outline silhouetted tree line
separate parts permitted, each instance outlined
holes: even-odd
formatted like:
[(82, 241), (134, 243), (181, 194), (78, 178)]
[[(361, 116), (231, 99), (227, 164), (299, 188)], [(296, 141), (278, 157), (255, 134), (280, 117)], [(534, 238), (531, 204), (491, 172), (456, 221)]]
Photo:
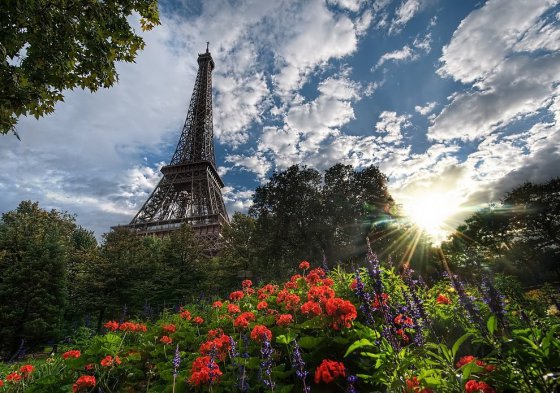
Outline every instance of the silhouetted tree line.
[[(76, 224), (74, 216), (54, 210), (45, 212), (37, 203), (23, 201), (15, 210), (3, 214), (0, 223), (0, 355), (8, 357), (21, 346), (32, 349), (72, 334), (76, 327), (86, 325), (98, 330), (106, 320), (156, 316), (164, 308), (175, 308), (181, 304), (226, 295), (246, 278), (256, 281), (281, 280), (292, 274), (297, 263), (303, 259), (328, 267), (340, 265), (348, 270), (364, 263), (367, 239), (384, 264), (393, 264), (397, 270), (406, 262), (426, 279), (441, 274), (440, 261), (428, 239), (399, 217), (399, 212), (387, 189), (387, 178), (375, 166), (357, 170), (350, 166), (338, 164), (323, 173), (297, 165), (273, 174), (267, 183), (256, 189), (252, 206), (248, 214), (236, 213), (224, 233), (224, 248), (219, 255), (209, 259), (188, 225), (166, 238), (140, 237), (124, 229), (116, 229), (104, 235), (99, 245), (92, 233)], [(556, 179), (542, 185), (525, 184), (508, 193), (502, 203), (476, 213), (442, 247), (453, 270), (475, 276), (483, 269), (515, 275), (528, 284), (558, 279), (560, 181)]]

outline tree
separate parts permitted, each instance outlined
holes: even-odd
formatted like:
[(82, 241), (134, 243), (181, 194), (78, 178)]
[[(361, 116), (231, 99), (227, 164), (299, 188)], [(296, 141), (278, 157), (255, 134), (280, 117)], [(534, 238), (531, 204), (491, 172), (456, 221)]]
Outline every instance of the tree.
[(76, 228), (73, 217), (55, 210), (49, 211), (42, 210), (36, 202), (24, 201), (13, 211), (3, 214), (0, 226), (0, 351), (11, 354), (23, 339), (28, 348), (51, 339), (59, 339), (63, 323), (63, 317), (67, 301), (67, 294), (66, 290), (67, 278), (66, 264), (72, 249), (72, 238)]
[(142, 30), (148, 30), (159, 23), (157, 0), (125, 0), (103, 1), (61, 0), (9, 0), (3, 4), (0, 14), (0, 133), (15, 132), (18, 116), (31, 114), (37, 118), (53, 112), (55, 104), (64, 99), (63, 90), (79, 87), (92, 91), (110, 87), (117, 81), (116, 61), (132, 62), (145, 43), (129, 24), (129, 18), (134, 13), (139, 13)]
[(473, 273), (483, 268), (515, 275), (524, 283), (531, 284), (558, 279), (560, 275), (560, 266), (557, 262), (560, 258), (560, 179), (556, 178), (542, 184), (525, 183), (506, 194), (500, 203), (479, 211), (468, 218), (449, 242), (443, 245), (452, 262), (460, 268)]

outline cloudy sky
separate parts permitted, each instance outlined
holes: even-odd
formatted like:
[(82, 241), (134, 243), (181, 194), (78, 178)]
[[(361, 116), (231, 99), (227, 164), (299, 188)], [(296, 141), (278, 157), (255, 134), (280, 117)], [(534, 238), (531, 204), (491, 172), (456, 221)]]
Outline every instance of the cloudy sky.
[(389, 176), (391, 190), (397, 201), (404, 204), (426, 195), (452, 205), (451, 210), (477, 207), (500, 198), (504, 192), (525, 181), (541, 182), (560, 175), (560, 7), (558, 0), (500, 0), (478, 1), (412, 0), (270, 0), (219, 1), (161, 0), (162, 25), (144, 35), (147, 45), (134, 64), (120, 64), (118, 86), (93, 94), (79, 90), (69, 92), (54, 114), (39, 120), (21, 117), (18, 128), (21, 142), (11, 135), (0, 137), (0, 213), (14, 209), (21, 200), (36, 200), (45, 208), (55, 208), (77, 214), (77, 222), (100, 235), (113, 225), (128, 223), (160, 179), (159, 167), (171, 159), (185, 117), (197, 69), (196, 59), (208, 40), (216, 66), (214, 73), (214, 123), (217, 164), (225, 182), (224, 195), (229, 212), (246, 211), (251, 202), (252, 191), (273, 172), (299, 162), (321, 170), (340, 162), (360, 167), (375, 164)]

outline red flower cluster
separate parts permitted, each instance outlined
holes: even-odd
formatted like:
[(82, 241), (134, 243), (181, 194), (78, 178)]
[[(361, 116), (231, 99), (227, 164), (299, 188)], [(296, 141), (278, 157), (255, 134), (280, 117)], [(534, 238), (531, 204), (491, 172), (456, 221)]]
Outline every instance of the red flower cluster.
[(203, 356), (195, 359), (192, 366), (191, 373), (191, 377), (189, 381), (192, 385), (198, 386), (216, 381), (222, 374), (221, 370), (220, 370), (218, 365), (212, 360), (210, 356)]
[(118, 329), (119, 325), (119, 323), (115, 321), (107, 321), (103, 326), (107, 329), (111, 331), (115, 331)]
[(404, 316), (403, 314), (398, 314), (394, 319), (394, 323), (397, 325), (404, 325), (407, 327), (413, 327), (414, 324), (412, 319), (408, 316)]
[(401, 328), (402, 329), (398, 329), (394, 332), (405, 342), (408, 342), (409, 340), (409, 338), (405, 331)]
[(283, 315), (279, 315), (276, 321), (277, 325), (281, 326), (285, 326), (291, 324), (293, 321), (293, 316), (290, 314), (281, 314)]
[(406, 386), (405, 393), (432, 393), (434, 392), (430, 389), (426, 388), (422, 388), (420, 382), (416, 376), (406, 380)]
[(220, 301), (216, 301), (212, 304), (212, 308), (221, 308), (223, 305), (224, 304)]
[(383, 306), (386, 306), (387, 304), (387, 300), (389, 299), (389, 295), (385, 293), (380, 294), (382, 295), (377, 295), (376, 294), (375, 299), (372, 304), (372, 308), (375, 310), (380, 309), (382, 305)]
[(228, 313), (232, 314), (239, 313), (241, 311), (239, 307), (237, 305), (233, 304), (229, 304), (227, 308), (228, 312)]
[(303, 261), (299, 264), (299, 268), (303, 270), (308, 270), (310, 267), (310, 263), (307, 261)]
[(320, 365), (316, 368), (314, 379), (315, 377), (315, 383), (330, 383), (339, 377), (345, 377), (345, 368), (343, 363), (330, 360), (324, 359)]
[(165, 335), (161, 337), (159, 341), (163, 344), (166, 345), (168, 345), (172, 343), (174, 341), (169, 336)]
[(22, 375), (17, 372), (14, 372), (7, 375), (6, 378), (7, 381), (12, 383), (16, 383), (22, 380)]
[(275, 293), (277, 289), (277, 287), (271, 284), (266, 284), (266, 285), (259, 289), (258, 288), (257, 295), (259, 300), (266, 300), (267, 298)]
[(204, 319), (202, 318), (203, 317), (197, 316), (193, 319), (193, 323), (197, 324), (198, 325), (202, 325), (200, 324), (204, 323)]
[(162, 325), (162, 330), (167, 333), (175, 333), (176, 331), (176, 325), (172, 324), (164, 324), (166, 325)]
[(491, 386), (484, 382), (482, 381), (470, 380), (466, 382), (465, 387), (465, 392), (468, 393), (495, 393), (495, 391)]
[(351, 283), (349, 287), (352, 290), (356, 290), (357, 286), (357, 279), (354, 279)]
[(255, 315), (251, 312), (245, 312), (240, 315), (234, 320), (234, 327), (236, 327), (247, 328), (250, 322), (254, 321), (256, 319)]
[(446, 304), (448, 305), (452, 303), (450, 299), (444, 295), (440, 293), (436, 299), (436, 303), (439, 304)]
[(328, 299), (335, 297), (335, 291), (328, 286), (323, 285), (321, 286), (312, 286), (309, 290), (307, 294), (308, 301), (312, 301), (319, 302), (324, 304)]
[(262, 301), (257, 304), (257, 310), (263, 310), (268, 308), (268, 303), (266, 301)]
[(294, 310), (298, 307), (301, 300), (299, 296), (295, 294), (289, 292), (285, 289), (281, 291), (280, 291), (277, 296), (277, 303), (279, 304), (283, 304), (284, 308), (289, 311), (290, 310)]
[(241, 300), (244, 296), (244, 295), (243, 291), (235, 291), (231, 293), (230, 293), (229, 297), (231, 301), (237, 301)]
[(190, 321), (191, 319), (191, 314), (188, 310), (184, 310), (182, 309), (179, 315), (181, 316), (179, 317), (185, 320)]
[(231, 347), (230, 338), (229, 336), (222, 333), (222, 334), (207, 341), (201, 344), (199, 350), (200, 354), (204, 356), (209, 355), (214, 351), (216, 356), (222, 361), (226, 358), (227, 354)]
[(81, 356), (81, 352), (78, 350), (70, 350), (66, 352), (61, 356), (65, 359), (72, 358), (78, 358)]
[(34, 366), (28, 364), (23, 366), (19, 368), (20, 373), (22, 373), (24, 377), (28, 377), (34, 370)]
[(350, 302), (341, 298), (329, 298), (326, 303), (326, 311), (328, 315), (334, 318), (332, 325), (333, 329), (338, 330), (344, 326), (348, 328), (351, 327), (352, 322), (357, 316), (357, 312), (355, 306)]
[(271, 341), (272, 337), (272, 333), (266, 326), (262, 325), (256, 325), (253, 329), (251, 333), (251, 339), (255, 341), (261, 342), (265, 340)]
[(84, 389), (88, 389), (92, 387), (95, 387), (96, 384), (96, 380), (94, 376), (84, 375), (79, 377), (73, 385), (72, 388), (73, 393), (79, 392), (80, 390)]
[(456, 368), (460, 368), (467, 364), (474, 362), (478, 366), (485, 369), (485, 371), (489, 372), (494, 371), (495, 367), (494, 365), (489, 365), (484, 362), (485, 361), (479, 360), (475, 357), (471, 355), (467, 355), (460, 358), (459, 360), (456, 364)]
[(316, 315), (321, 315), (322, 313), (321, 305), (318, 303), (312, 301), (308, 301), (302, 305), (300, 309), (302, 313), (307, 315), (312, 314)]
[(132, 332), (145, 332), (148, 330), (147, 329), (146, 325), (138, 323), (128, 322), (124, 322), (119, 326), (119, 330), (123, 331)]
[(316, 268), (316, 269), (311, 270), (305, 278), (308, 285), (314, 285), (318, 284), (321, 280), (321, 279), (325, 278), (325, 274), (324, 270), (320, 268)]
[(117, 356), (116, 355), (114, 359), (112, 356), (109, 355), (102, 359), (100, 363), (102, 367), (110, 367), (116, 364), (117, 365), (121, 364), (121, 361), (119, 357)]
[(252, 287), (253, 284), (251, 280), (243, 280), (242, 283), (242, 287), (244, 288), (248, 288)]

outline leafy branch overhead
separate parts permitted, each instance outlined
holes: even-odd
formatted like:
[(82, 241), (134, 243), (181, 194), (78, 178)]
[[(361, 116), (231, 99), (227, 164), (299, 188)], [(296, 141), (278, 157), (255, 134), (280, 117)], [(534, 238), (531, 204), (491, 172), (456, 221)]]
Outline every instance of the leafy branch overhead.
[(79, 87), (93, 91), (110, 87), (117, 81), (116, 61), (133, 62), (139, 51), (144, 48), (145, 43), (130, 24), (131, 16), (139, 16), (141, 30), (149, 30), (160, 23), (157, 0), (116, 0), (108, 1), (86, 0), (8, 0), (3, 3), (0, 22), (0, 133), (14, 132), (19, 115), (32, 115), (37, 118), (53, 112), (56, 103), (64, 100), (64, 90)]

